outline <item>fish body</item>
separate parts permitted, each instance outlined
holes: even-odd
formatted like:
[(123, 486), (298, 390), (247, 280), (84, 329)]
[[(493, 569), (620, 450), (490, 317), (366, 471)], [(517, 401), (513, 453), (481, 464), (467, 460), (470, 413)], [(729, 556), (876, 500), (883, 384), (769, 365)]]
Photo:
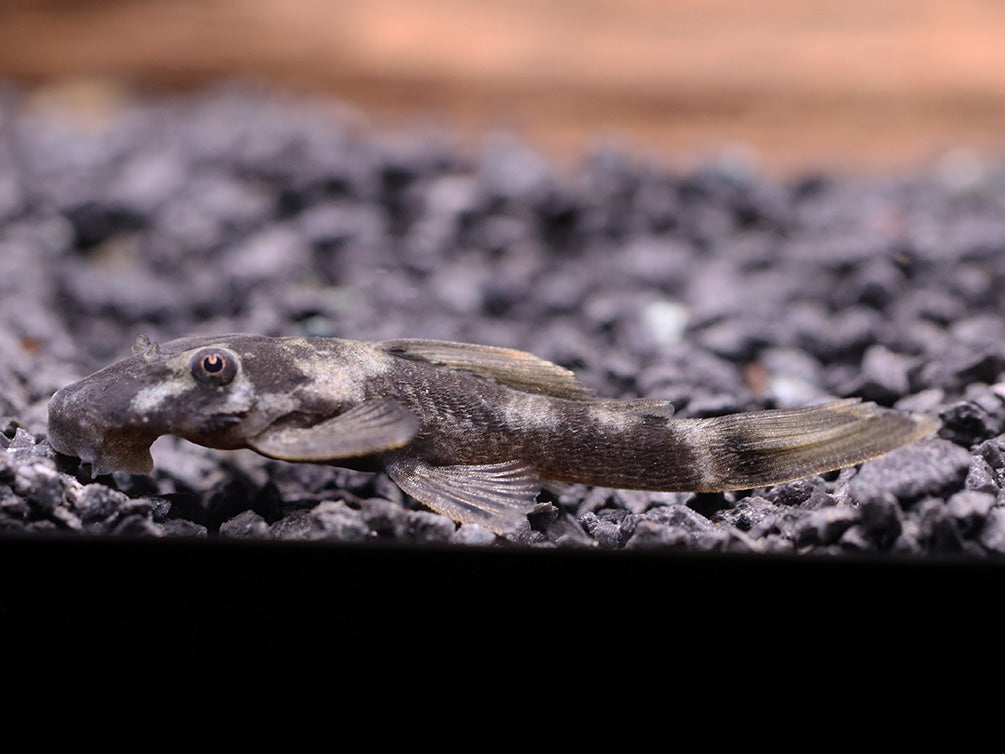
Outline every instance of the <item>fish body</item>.
[(117, 470), (148, 474), (154, 465), (148, 447), (159, 435), (172, 434), (214, 449), (250, 448), (272, 459), (382, 469), (407, 493), (437, 512), (502, 533), (510, 530), (532, 509), (543, 481), (593, 484), (607, 487), (667, 491), (719, 491), (767, 486), (858, 463), (925, 436), (938, 427), (934, 419), (847, 400), (800, 409), (759, 411), (711, 418), (677, 418), (666, 400), (599, 400), (569, 371), (524, 352), (488, 346), (418, 339), (365, 342), (335, 338), (273, 337), (233, 334), (177, 339), (159, 346), (140, 338), (132, 355), (56, 392), (49, 404), (49, 442), (57, 452), (80, 457), (97, 475)]

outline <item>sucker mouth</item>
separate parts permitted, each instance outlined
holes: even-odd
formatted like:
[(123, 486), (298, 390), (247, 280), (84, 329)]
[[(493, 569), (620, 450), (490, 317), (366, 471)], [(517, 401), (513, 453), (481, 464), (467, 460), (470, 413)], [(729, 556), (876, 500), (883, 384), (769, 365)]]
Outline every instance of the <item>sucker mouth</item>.
[(48, 443), (59, 454), (79, 457), (83, 463), (91, 466), (91, 477), (119, 471), (135, 474), (149, 474), (154, 467), (149, 448), (159, 434), (145, 429), (110, 427), (109, 417), (81, 400), (81, 383), (77, 382), (58, 390), (51, 398), (48, 405)]
[[(150, 451), (151, 442), (129, 442), (124, 438), (104, 443), (99, 450), (90, 453), (91, 457), (90, 462), (92, 476), (103, 475), (118, 471), (134, 474), (149, 474), (153, 469), (153, 461)], [(82, 460), (87, 461), (84, 455), (81, 455)]]
[(92, 477), (120, 471), (132, 474), (149, 474), (153, 468), (153, 461), (150, 452), (152, 441), (130, 439), (126, 437), (109, 438), (98, 444), (81, 443), (71, 444), (65, 442), (56, 434), (48, 438), (50, 446), (59, 454), (79, 458), (83, 464), (90, 465)]
[(69, 427), (63, 426), (58, 421), (49, 423), (48, 443), (58, 454), (80, 458), (83, 463), (90, 465), (92, 477), (118, 471), (135, 474), (149, 474), (154, 467), (149, 448), (157, 435), (152, 435), (100, 430), (97, 424)]

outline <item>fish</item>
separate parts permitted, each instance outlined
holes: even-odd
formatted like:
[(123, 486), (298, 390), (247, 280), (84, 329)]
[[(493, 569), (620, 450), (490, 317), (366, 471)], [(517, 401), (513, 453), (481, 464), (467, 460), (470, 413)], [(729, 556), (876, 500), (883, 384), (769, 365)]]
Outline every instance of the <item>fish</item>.
[(117, 471), (149, 475), (154, 467), (149, 447), (158, 436), (169, 434), (212, 449), (248, 448), (270, 459), (385, 472), (408, 496), (459, 523), (478, 524), (499, 535), (511, 533), (535, 507), (543, 485), (579, 484), (650, 491), (715, 492), (761, 488), (861, 463), (933, 433), (940, 424), (933, 418), (849, 398), (795, 409), (768, 409), (699, 418), (677, 416), (670, 401), (649, 398), (601, 399), (569, 370), (523, 351), (503, 347), (414, 338), (370, 342), (330, 337), (276, 337), (237, 333), (179, 338), (159, 345), (140, 335), (129, 356), (55, 392), (48, 404), (48, 442), (58, 454), (78, 457), (97, 476)]

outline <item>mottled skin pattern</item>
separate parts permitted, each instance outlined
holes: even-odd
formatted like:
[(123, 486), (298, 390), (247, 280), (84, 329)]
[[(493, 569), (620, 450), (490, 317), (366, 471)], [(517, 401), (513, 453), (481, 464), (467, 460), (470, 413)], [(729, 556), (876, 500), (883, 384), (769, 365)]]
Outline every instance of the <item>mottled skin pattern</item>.
[[(433, 465), (488, 464), (528, 458), (541, 479), (628, 488), (662, 490), (693, 489), (697, 481), (694, 471), (695, 457), (683, 436), (669, 431), (669, 417), (606, 409), (607, 422), (598, 418), (603, 402), (576, 400), (524, 393), (472, 373), (404, 359), (392, 375), (382, 375), (371, 380), (371, 397), (393, 395), (417, 415), (437, 419), (424, 422), (408, 448)], [(506, 411), (515, 402), (520, 410)]]
[(599, 401), (566, 370), (522, 352), (465, 344), (416, 340), (370, 343), (332, 338), (274, 338), (240, 334), (179, 339), (159, 346), (140, 339), (133, 355), (55, 393), (49, 404), (49, 441), (58, 452), (81, 457), (98, 474), (119, 470), (146, 474), (153, 468), (148, 446), (161, 434), (173, 434), (214, 449), (248, 447), (272, 458), (385, 470), (408, 493), (431, 508), (463, 522), (476, 522), (502, 534), (517, 525), (534, 504), (542, 480), (665, 491), (714, 491), (765, 486), (861, 462), (930, 433), (937, 425), (926, 418), (848, 401), (804, 409), (756, 412), (708, 419), (677, 419), (664, 401)]

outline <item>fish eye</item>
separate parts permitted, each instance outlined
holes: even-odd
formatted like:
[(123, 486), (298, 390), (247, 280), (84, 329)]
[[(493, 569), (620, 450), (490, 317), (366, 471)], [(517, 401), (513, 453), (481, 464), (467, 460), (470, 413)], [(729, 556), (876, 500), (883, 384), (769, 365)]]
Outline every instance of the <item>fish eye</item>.
[(233, 380), (237, 373), (238, 367), (238, 360), (235, 354), (224, 349), (216, 348), (208, 348), (197, 351), (192, 357), (190, 363), (191, 372), (197, 381), (218, 386), (226, 385)]

